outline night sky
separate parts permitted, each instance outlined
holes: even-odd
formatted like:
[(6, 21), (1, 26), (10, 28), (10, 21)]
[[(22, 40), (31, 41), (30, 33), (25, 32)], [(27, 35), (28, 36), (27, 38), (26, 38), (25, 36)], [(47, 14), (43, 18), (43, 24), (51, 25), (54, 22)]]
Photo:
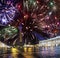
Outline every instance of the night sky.
[[(11, 27), (12, 26), (18, 29), (19, 31), (20, 32), (21, 32), (22, 39), (26, 40), (24, 39), (26, 39), (30, 41), (30, 40), (33, 41), (36, 39), (40, 40), (44, 40), (48, 38), (52, 38), (58, 36), (60, 36), (60, 1), (58, 0), (0, 0), (0, 24), (1, 28), (0, 26), (0, 31), (1, 33), (3, 29), (8, 28), (10, 28), (6, 26), (10, 26)], [(19, 37), (19, 36), (20, 35), (16, 36)], [(3, 35), (2, 33), (1, 35)], [(3, 37), (4, 39), (4, 36)]]

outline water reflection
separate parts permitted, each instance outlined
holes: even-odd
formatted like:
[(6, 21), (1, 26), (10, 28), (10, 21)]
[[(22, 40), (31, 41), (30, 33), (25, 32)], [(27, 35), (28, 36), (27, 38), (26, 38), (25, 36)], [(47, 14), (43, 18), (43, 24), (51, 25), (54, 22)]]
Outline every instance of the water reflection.
[(11, 49), (12, 53), (11, 54), (12, 58), (24, 58), (21, 52), (16, 48), (13, 48)]
[(27, 47), (23, 48), (24, 52), (22, 52), (16, 48), (11, 48), (10, 52), (11, 50), (11, 53), (8, 53), (0, 54), (0, 58), (60, 58), (60, 47), (42, 47), (36, 48), (28, 47), (29, 48), (27, 48)]
[[(40, 53), (37, 53), (39, 57), (40, 56), (42, 58), (60, 58), (60, 49), (58, 49), (58, 47), (43, 47), (38, 49), (40, 49), (38, 52)], [(59, 47), (59, 48), (60, 48), (60, 47)]]
[(25, 46), (24, 51), (23, 55), (26, 57), (24, 58), (34, 58), (33, 55), (33, 48), (29, 47), (27, 49)]

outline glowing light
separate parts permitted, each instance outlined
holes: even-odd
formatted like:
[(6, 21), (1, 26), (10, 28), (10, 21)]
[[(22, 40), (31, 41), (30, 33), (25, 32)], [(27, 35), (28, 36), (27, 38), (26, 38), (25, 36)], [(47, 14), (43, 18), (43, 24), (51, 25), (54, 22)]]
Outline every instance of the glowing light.
[(38, 3), (39, 3), (39, 1), (35, 1)]
[(19, 3), (17, 3), (16, 6), (17, 9), (20, 10), (22, 9), (22, 5)]
[(7, 21), (6, 19), (2, 19), (2, 23), (5, 23), (6, 25)]
[(58, 9), (57, 8), (56, 6), (53, 6), (53, 9), (54, 11)]
[(34, 4), (35, 5), (36, 5), (35, 1)]
[(57, 23), (58, 26), (60, 23), (58, 22)]
[[(15, 14), (17, 10), (13, 5), (11, 2), (12, 1), (7, 1), (7, 3), (5, 4), (8, 4), (3, 6), (3, 4), (1, 4), (0, 9), (0, 24), (5, 25), (9, 23), (9, 21), (10, 23), (12, 19), (13, 20), (15, 16)], [(12, 4), (12, 5), (11, 6), (11, 4)], [(8, 6), (10, 7), (7, 7)]]
[(49, 15), (53, 14), (51, 13), (53, 12), (49, 12)]
[(47, 16), (46, 19), (49, 19), (51, 17)]
[(26, 13), (26, 15), (24, 15), (24, 18), (27, 19), (29, 17)]
[(24, 52), (27, 52), (27, 48), (25, 46), (24, 48)]
[(19, 51), (15, 48), (13, 48), (11, 49), (12, 53), (18, 53)]
[(32, 48), (28, 48), (28, 52), (32, 52)]
[(27, 30), (30, 28), (26, 27)]
[(55, 18), (56, 19), (57, 19), (56, 15)]
[(55, 4), (52, 2), (50, 2), (50, 5), (53, 6)]

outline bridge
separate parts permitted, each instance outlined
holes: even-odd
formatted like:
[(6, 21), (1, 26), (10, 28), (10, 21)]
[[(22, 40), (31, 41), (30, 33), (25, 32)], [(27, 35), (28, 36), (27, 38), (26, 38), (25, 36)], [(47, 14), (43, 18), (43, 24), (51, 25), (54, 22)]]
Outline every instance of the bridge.
[(38, 46), (42, 46), (40, 47), (45, 46), (56, 46), (60, 45), (60, 36), (56, 36), (58, 37), (51, 38), (47, 40), (45, 40), (39, 41), (39, 42)]

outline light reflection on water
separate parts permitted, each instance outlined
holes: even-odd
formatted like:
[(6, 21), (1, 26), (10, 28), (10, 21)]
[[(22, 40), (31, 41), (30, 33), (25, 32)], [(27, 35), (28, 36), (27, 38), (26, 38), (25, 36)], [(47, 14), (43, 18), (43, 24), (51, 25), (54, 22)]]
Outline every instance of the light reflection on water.
[(26, 57), (24, 58), (34, 58), (33, 55), (33, 51), (32, 53), (33, 49), (31, 48), (26, 48), (25, 46), (24, 51), (23, 55)]
[(60, 58), (60, 47), (43, 47), (42, 49), (38, 48), (40, 49), (38, 53), (37, 54), (41, 57), (42, 55), (42, 58)]
[[(42, 47), (35, 49), (37, 48), (32, 49), (34, 48), (26, 48), (25, 46), (24, 51), (25, 52), (22, 52), (19, 50), (15, 48), (11, 49), (11, 51), (12, 53), (5, 54), (1, 54), (0, 57), (1, 58), (60, 58), (60, 47)], [(34, 52), (34, 50), (35, 50), (35, 51)]]

